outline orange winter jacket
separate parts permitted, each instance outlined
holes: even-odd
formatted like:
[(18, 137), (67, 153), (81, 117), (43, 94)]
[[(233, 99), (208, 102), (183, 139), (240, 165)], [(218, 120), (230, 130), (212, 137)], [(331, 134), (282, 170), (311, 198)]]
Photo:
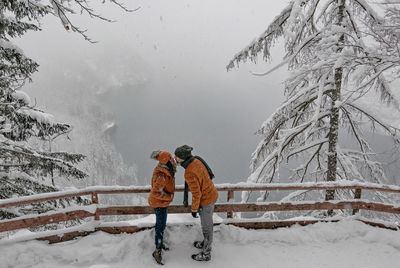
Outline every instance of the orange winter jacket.
[(218, 196), (218, 192), (215, 187), (212, 181), (206, 168), (200, 160), (194, 159), (187, 167), (185, 171), (184, 178), (187, 183), (192, 194), (192, 205), (191, 210), (196, 213), (201, 205), (207, 205), (217, 201)]
[(148, 199), (149, 205), (153, 208), (164, 208), (169, 206), (173, 199), (175, 190), (175, 179), (168, 170), (165, 165), (158, 164), (153, 171), (152, 182), (151, 186), (152, 186)]

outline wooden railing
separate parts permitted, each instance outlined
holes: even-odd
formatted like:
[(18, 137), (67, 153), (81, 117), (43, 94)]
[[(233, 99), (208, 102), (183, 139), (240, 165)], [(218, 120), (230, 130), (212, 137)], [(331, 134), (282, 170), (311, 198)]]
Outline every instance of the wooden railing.
[[(253, 212), (286, 211), (343, 210), (352, 210), (353, 214), (357, 213), (360, 209), (372, 211), (400, 214), (400, 206), (391, 204), (361, 199), (363, 191), (395, 193), (400, 193), (400, 187), (374, 184), (367, 184), (355, 182), (343, 182), (339, 183), (315, 183), (293, 184), (224, 184), (216, 185), (219, 192), (227, 192), (227, 202), (215, 204), (215, 213), (226, 213), (228, 219), (232, 218), (233, 212)], [(134, 194), (147, 193), (151, 190), (149, 186), (137, 187), (128, 187), (98, 186), (79, 190), (50, 193), (22, 197), (15, 199), (8, 199), (0, 200), (0, 209), (33, 204), (49, 201), (69, 198), (89, 196), (92, 204), (88, 206), (74, 207), (40, 214), (24, 216), (0, 221), (0, 232), (14, 231), (20, 229), (43, 226), (49, 224), (92, 217), (96, 221), (101, 221), (102, 216), (125, 215), (146, 215), (154, 213), (152, 208), (145, 206), (112, 206), (99, 204), (99, 195), (118, 194)], [(234, 203), (234, 193), (238, 191), (278, 191), (347, 190), (353, 191), (353, 199), (347, 200), (287, 202)], [(312, 223), (316, 221), (276, 222), (236, 222), (232, 220), (228, 223), (249, 228), (271, 228), (290, 225), (294, 223), (303, 224)], [(97, 227), (96, 230), (103, 230), (111, 233), (122, 232), (134, 232), (141, 229), (133, 226), (117, 227)], [(180, 205), (172, 205), (168, 209), (169, 213), (189, 213), (191, 208)], [(56, 242), (69, 239), (82, 234), (74, 232), (74, 235), (67, 235), (63, 238), (55, 237), (47, 239)], [(183, 192), (183, 186), (176, 186), (176, 192)]]

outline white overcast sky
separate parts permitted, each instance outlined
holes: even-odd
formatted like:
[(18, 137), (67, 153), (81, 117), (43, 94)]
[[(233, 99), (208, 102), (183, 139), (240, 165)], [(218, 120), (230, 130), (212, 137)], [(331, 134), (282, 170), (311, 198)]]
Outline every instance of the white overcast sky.
[[(117, 20), (113, 24), (78, 16), (73, 18), (76, 24), (88, 29), (88, 35), (100, 43), (90, 44), (77, 34), (66, 32), (57, 18), (49, 17), (42, 21), (43, 31), (26, 35), (19, 43), (27, 55), (35, 59), (41, 66), (34, 78), (33, 84), (26, 89), (30, 95), (37, 97), (38, 107), (47, 107), (48, 97), (34, 91), (45, 84), (48, 91), (57, 86), (58, 81), (52, 81), (46, 70), (60, 72), (90, 58), (95, 60), (97, 70), (106, 80), (118, 62), (129, 63), (132, 68), (132, 78), (138, 73), (148, 81), (143, 88), (129, 87), (129, 92), (117, 93), (108, 100), (102, 100), (114, 115), (118, 127), (114, 142), (126, 161), (137, 165), (141, 182), (145, 183), (150, 176), (155, 163), (149, 157), (151, 151), (157, 149), (174, 150), (176, 146), (186, 143), (195, 147), (194, 153), (203, 156), (215, 171), (220, 182), (245, 180), (249, 173), (248, 167), (251, 155), (259, 140), (253, 133), (283, 100), (282, 82), (286, 74), (285, 68), (267, 77), (254, 77), (249, 71), (265, 71), (270, 65), (261, 62), (257, 65), (249, 63), (229, 72), (225, 68), (231, 57), (264, 31), (273, 18), (279, 14), (288, 1), (258, 0), (188, 0), (184, 1), (146, 0), (140, 1), (125, 1), (129, 8), (141, 7), (137, 12), (125, 13), (109, 4), (97, 7), (104, 16)], [(278, 44), (273, 54), (275, 65), (283, 55), (282, 45)], [(117, 63), (109, 63), (112, 58), (117, 59)], [(57, 116), (58, 111), (49, 111)]]

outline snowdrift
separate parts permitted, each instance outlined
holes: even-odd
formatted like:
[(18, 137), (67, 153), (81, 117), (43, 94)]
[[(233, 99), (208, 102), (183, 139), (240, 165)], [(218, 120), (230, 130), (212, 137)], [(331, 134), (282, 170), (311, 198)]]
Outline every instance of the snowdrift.
[[(231, 226), (221, 225), (215, 228), (213, 253), (211, 263), (198, 263), (191, 260), (190, 255), (198, 251), (191, 246), (193, 241), (201, 238), (200, 226), (173, 225), (167, 227), (166, 234), (171, 250), (164, 255), (166, 263), (164, 267), (216, 267), (220, 268), (225, 267), (233, 268), (252, 267), (308, 268), (312, 267), (339, 268), (349, 268), (360, 267), (367, 268), (400, 267), (400, 232), (377, 228), (352, 220), (345, 220), (335, 223), (319, 223), (305, 227), (297, 226), (272, 230), (247, 230)], [(133, 267), (138, 268), (161, 267), (154, 263), (151, 257), (151, 253), (154, 248), (153, 241), (153, 229), (134, 234), (112, 235), (100, 232), (72, 241), (50, 245), (45, 242), (33, 241), (10, 244), (0, 246), (0, 259), (1, 267), (16, 267), (21, 268), (25, 267), (44, 268), (56, 267), (61, 268), (71, 267), (106, 268), (120, 268)]]

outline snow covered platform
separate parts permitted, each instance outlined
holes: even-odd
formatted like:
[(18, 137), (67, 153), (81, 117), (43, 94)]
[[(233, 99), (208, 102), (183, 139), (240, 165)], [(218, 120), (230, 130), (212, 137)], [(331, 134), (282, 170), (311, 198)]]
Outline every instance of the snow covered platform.
[[(201, 238), (200, 226), (172, 225), (167, 228), (166, 234), (171, 250), (164, 255), (166, 263), (164, 267), (218, 267), (241, 268), (245, 267), (314, 268), (347, 268), (361, 267), (366, 268), (399, 267), (400, 259), (400, 232), (370, 226), (356, 220), (344, 220), (334, 223), (318, 223), (306, 226), (296, 226), (272, 230), (248, 230), (232, 226), (222, 225), (215, 227), (213, 256), (210, 263), (198, 263), (191, 260), (190, 255), (198, 251), (191, 246), (193, 241)], [(68, 267), (107, 268), (120, 268), (133, 267), (138, 268), (161, 267), (154, 263), (151, 257), (151, 253), (154, 248), (153, 242), (154, 230), (148, 230), (137, 233), (113, 235), (101, 232), (94, 233), (89, 236), (62, 243), (50, 245), (46, 242), (40, 241), (32, 241), (0, 245), (0, 262), (2, 267), (64, 268)]]

